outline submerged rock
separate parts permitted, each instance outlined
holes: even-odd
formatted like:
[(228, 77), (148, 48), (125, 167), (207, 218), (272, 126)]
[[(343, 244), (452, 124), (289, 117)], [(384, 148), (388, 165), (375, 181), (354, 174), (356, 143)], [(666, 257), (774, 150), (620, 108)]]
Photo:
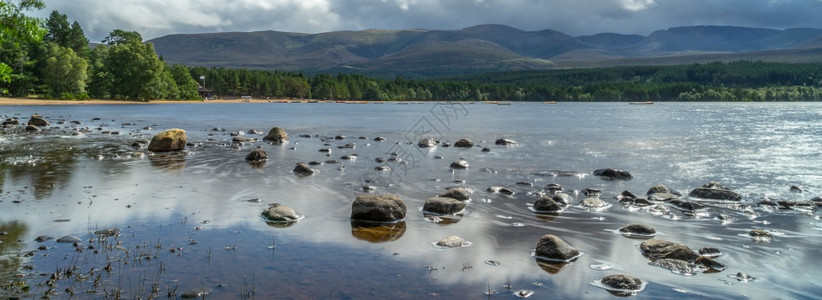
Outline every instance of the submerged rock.
[(81, 242), (82, 240), (76, 237), (72, 236), (64, 236), (57, 239), (56, 242), (61, 243), (70, 243)]
[(273, 127), (269, 132), (264, 139), (264, 140), (279, 144), (283, 143), (289, 139), (288, 136), (287, 132), (283, 129), (279, 127)]
[(501, 138), (499, 140), (498, 138), (495, 142), (496, 145), (516, 145), (517, 143), (518, 142), (509, 139)]
[(439, 247), (451, 248), (464, 247), (470, 246), (472, 243), (457, 236), (450, 236), (448, 237), (443, 239), (436, 242), (435, 245)]
[(475, 144), (470, 139), (464, 138), (462, 138), (460, 139), (454, 143), (454, 147), (465, 148), (469, 148), (474, 147)]
[(698, 267), (694, 264), (683, 260), (663, 258), (664, 259), (657, 259), (649, 263), (651, 264), (649, 265), (661, 267), (670, 271), (673, 273), (688, 276), (696, 274)]
[(495, 193), (510, 196), (514, 195), (515, 193), (514, 191), (508, 188), (503, 187), (499, 186), (492, 186), (488, 188), (487, 187), (487, 191), (491, 193)]
[(626, 171), (621, 170), (617, 169), (612, 169), (608, 168), (606, 169), (598, 169), (593, 172), (593, 175), (598, 176), (604, 177), (608, 179), (617, 180), (627, 180), (632, 179), (632, 175)]
[(94, 234), (98, 236), (114, 236), (120, 234), (121, 230), (118, 228), (107, 228), (109, 229), (104, 229), (95, 231)]
[(725, 187), (716, 182), (709, 182), (701, 187), (693, 190), (689, 193), (689, 196), (694, 197), (706, 199), (719, 200), (741, 201), (742, 196)]
[(198, 289), (194, 289), (185, 291), (180, 294), (180, 297), (185, 299), (200, 298), (204, 298), (211, 292), (210, 289), (202, 288)]
[(470, 200), (470, 192), (468, 189), (460, 187), (453, 187), (441, 193), (438, 197), (444, 197), (451, 198), (462, 201)]
[(619, 232), (624, 234), (631, 235), (650, 236), (654, 236), (656, 233), (655, 229), (651, 226), (642, 224), (630, 224), (623, 227), (619, 228)]
[(26, 131), (39, 131), (41, 130), (38, 126), (29, 124), (31, 125), (27, 125), (25, 128)]
[(423, 211), (426, 212), (446, 215), (455, 214), (460, 212), (464, 210), (467, 205), (466, 203), (456, 199), (447, 197), (432, 197), (425, 201), (423, 208)]
[(581, 252), (575, 249), (558, 237), (550, 234), (546, 234), (541, 237), (535, 249), (535, 256), (542, 259), (565, 261), (571, 260), (579, 256)]
[(404, 219), (407, 211), (405, 204), (399, 196), (391, 194), (383, 195), (359, 195), (352, 204), (352, 208), (351, 219), (356, 221), (377, 222), (381, 222), (385, 223), (392, 222), (397, 222)]
[(277, 203), (271, 204), (269, 208), (262, 212), (261, 215), (266, 222), (281, 223), (292, 223), (297, 221), (303, 218), (303, 215), (299, 213), (293, 209), (287, 206)]
[(769, 240), (773, 238), (773, 235), (769, 232), (765, 230), (761, 229), (754, 229), (750, 231), (749, 230), (748, 235), (756, 239), (763, 240)]
[(724, 265), (725, 264), (720, 263), (709, 257), (705, 256), (701, 256), (695, 260), (695, 263), (703, 266), (709, 269), (716, 271), (722, 271), (728, 268)]
[(148, 146), (148, 151), (161, 152), (178, 151), (184, 149), (187, 143), (186, 132), (181, 129), (169, 129), (155, 135), (150, 142)]
[(262, 149), (261, 148), (257, 148), (245, 156), (245, 160), (248, 161), (252, 162), (256, 162), (269, 159), (268, 158), (267, 153)]
[(593, 197), (589, 197), (582, 200), (579, 205), (584, 208), (589, 208), (593, 209), (604, 208), (610, 205), (606, 202), (598, 198)]
[(699, 254), (685, 245), (664, 240), (654, 239), (650, 239), (640, 243), (640, 249), (643, 255), (652, 259), (673, 259), (691, 262), (700, 256)]
[(303, 163), (298, 163), (292, 171), (295, 175), (303, 177), (312, 175), (316, 172), (307, 165)]

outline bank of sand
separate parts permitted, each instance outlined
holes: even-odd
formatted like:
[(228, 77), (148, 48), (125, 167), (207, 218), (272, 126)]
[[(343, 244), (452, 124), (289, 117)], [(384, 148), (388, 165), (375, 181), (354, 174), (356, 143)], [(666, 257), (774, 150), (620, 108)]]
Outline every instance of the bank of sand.
[(278, 101), (280, 100), (247, 99), (225, 100), (191, 101), (170, 101), (166, 100), (138, 101), (116, 100), (99, 100), (95, 99), (89, 100), (51, 100), (28, 98), (12, 98), (0, 97), (0, 105), (91, 105), (140, 104), (193, 104), (224, 103), (265, 103)]

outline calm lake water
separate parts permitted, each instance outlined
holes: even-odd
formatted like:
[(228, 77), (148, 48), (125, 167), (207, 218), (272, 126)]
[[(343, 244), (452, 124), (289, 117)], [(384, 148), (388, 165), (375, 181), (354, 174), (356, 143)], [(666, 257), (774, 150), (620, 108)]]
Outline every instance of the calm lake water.
[[(658, 103), (650, 106), (615, 103), (413, 104), (240, 104), (100, 105), (78, 106), (0, 106), (0, 116), (19, 117), (23, 123), (38, 112), (53, 124), (39, 133), (26, 133), (22, 127), (4, 129), (0, 141), (0, 230), (5, 262), (3, 273), (25, 277), (31, 288), (24, 298), (100, 298), (181, 297), (184, 291), (207, 288), (211, 299), (268, 299), (471, 298), (516, 299), (515, 290), (532, 290), (536, 299), (613, 298), (611, 294), (590, 283), (610, 274), (629, 274), (648, 282), (636, 298), (802, 299), (819, 297), (822, 251), (822, 221), (816, 211), (777, 210), (755, 205), (764, 199), (803, 201), (822, 194), (822, 103)], [(716, 247), (724, 254), (717, 258), (728, 270), (684, 276), (650, 264), (637, 247), (643, 240), (626, 238), (614, 231), (632, 222), (655, 226), (658, 238), (685, 244), (691, 248)], [(708, 211), (692, 216), (671, 208), (670, 213), (658, 214), (621, 205), (614, 197), (626, 190), (641, 195), (658, 183), (685, 194), (711, 181), (718, 182), (744, 196), (741, 205), (708, 204)], [(350, 222), (351, 204), (366, 182), (376, 187), (374, 194), (399, 194), (409, 208), (405, 222), (379, 228), (359, 228)], [(595, 187), (612, 206), (598, 212), (572, 207), (557, 216), (540, 216), (529, 210), (536, 193), (553, 182), (572, 192)], [(454, 185), (472, 188), (472, 200), (462, 215), (437, 224), (425, 218), (420, 210), (425, 200)], [(530, 254), (543, 234), (555, 234), (585, 254), (558, 270), (539, 265)], [(179, 154), (153, 154), (130, 145), (168, 128), (183, 128), (192, 144)], [(259, 142), (232, 145), (230, 132), (254, 129), (266, 132), (275, 125), (289, 132), (290, 142), (280, 146)], [(271, 203), (284, 203), (306, 216), (290, 227), (268, 226), (259, 215)], [(460, 138), (472, 139), (478, 147), (420, 149), (414, 144), (424, 135), (453, 143)], [(633, 175), (632, 181), (606, 180), (590, 174), (600, 168), (624, 169)], [(298, 162), (339, 160), (316, 166), (317, 174), (301, 179), (290, 172)], [(454, 234), (473, 243), (469, 248), (439, 249), (431, 243)], [(375, 171), (377, 157), (388, 158), (393, 151), (405, 162), (388, 171)], [(53, 240), (35, 242), (37, 236), (79, 236), (84, 250)], [(263, 165), (246, 164), (243, 157), (258, 146), (270, 155)], [(771, 230), (775, 238), (769, 243), (755, 243), (746, 233), (755, 228)], [(92, 234), (98, 229), (121, 228), (120, 236), (101, 239)], [(487, 187), (504, 186), (516, 192), (512, 197), (486, 192)], [(452, 171), (448, 165), (461, 157), (470, 163), (470, 169)], [(50, 287), (46, 283), (53, 272), (73, 269)], [(494, 146), (497, 138), (515, 139), (517, 146)], [(733, 277), (740, 271), (756, 278), (741, 282)], [(791, 185), (804, 186), (805, 192), (790, 192)], [(719, 213), (733, 217), (731, 222), (717, 220)], [(341, 156), (357, 153), (357, 160), (341, 160)], [(354, 142), (354, 149), (336, 148)], [(330, 157), (319, 150), (331, 147)], [(71, 135), (83, 127), (90, 132)], [(379, 135), (388, 141), (372, 141)]]

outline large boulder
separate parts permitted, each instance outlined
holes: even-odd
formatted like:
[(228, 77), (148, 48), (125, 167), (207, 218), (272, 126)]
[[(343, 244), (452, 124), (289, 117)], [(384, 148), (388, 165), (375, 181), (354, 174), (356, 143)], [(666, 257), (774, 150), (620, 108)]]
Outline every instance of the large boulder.
[(303, 215), (299, 213), (293, 209), (287, 206), (277, 203), (271, 204), (269, 208), (262, 212), (261, 215), (266, 222), (281, 223), (292, 223), (297, 221), (303, 218)]
[(391, 194), (383, 195), (359, 195), (352, 204), (352, 208), (351, 219), (355, 221), (376, 222), (386, 223), (402, 221), (405, 217), (407, 210), (406, 205), (399, 196)]
[(654, 260), (661, 259), (674, 259), (692, 262), (700, 256), (698, 253), (686, 246), (681, 244), (664, 240), (654, 239), (650, 239), (640, 243), (640, 249), (644, 256)]
[(689, 193), (689, 196), (694, 197), (706, 199), (718, 200), (722, 200), (739, 201), (743, 198), (738, 194), (716, 182), (709, 182), (701, 187), (693, 190)]
[(461, 187), (454, 187), (445, 191), (438, 195), (438, 197), (443, 197), (452, 198), (457, 200), (462, 201), (470, 200), (470, 192), (468, 189)]
[(466, 203), (453, 198), (443, 197), (432, 197), (427, 200), (424, 204), (423, 209), (424, 212), (446, 215), (456, 214), (463, 211), (467, 205)]
[(467, 148), (469, 148), (474, 147), (474, 143), (470, 139), (464, 138), (462, 138), (460, 139), (454, 143), (454, 147)]
[(575, 249), (558, 237), (550, 234), (547, 234), (542, 236), (536, 247), (535, 254), (538, 258), (545, 259), (563, 261), (568, 261), (574, 259), (582, 253)]
[(168, 129), (154, 136), (150, 142), (148, 146), (148, 151), (161, 152), (178, 151), (184, 149), (187, 143), (186, 132), (181, 129)]
[(612, 169), (609, 168), (605, 169), (598, 169), (593, 172), (593, 175), (603, 177), (607, 179), (618, 180), (627, 180), (632, 179), (632, 175), (626, 171), (621, 170), (617, 169)]
[(32, 125), (40, 127), (48, 126), (51, 124), (43, 118), (43, 117), (38, 114), (36, 114), (31, 116), (30, 120), (28, 121), (27, 125)]
[(288, 136), (285, 130), (279, 127), (273, 127), (269, 132), (264, 139), (264, 140), (269, 141), (276, 143), (282, 143), (288, 140)]

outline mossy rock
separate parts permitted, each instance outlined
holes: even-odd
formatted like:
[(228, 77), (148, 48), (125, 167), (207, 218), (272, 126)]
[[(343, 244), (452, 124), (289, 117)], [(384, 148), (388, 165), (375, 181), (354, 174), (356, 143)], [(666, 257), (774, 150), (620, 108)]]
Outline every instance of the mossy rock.
[(150, 142), (148, 148), (149, 151), (160, 152), (179, 151), (184, 149), (187, 143), (186, 132), (181, 129), (168, 129), (154, 136)]

